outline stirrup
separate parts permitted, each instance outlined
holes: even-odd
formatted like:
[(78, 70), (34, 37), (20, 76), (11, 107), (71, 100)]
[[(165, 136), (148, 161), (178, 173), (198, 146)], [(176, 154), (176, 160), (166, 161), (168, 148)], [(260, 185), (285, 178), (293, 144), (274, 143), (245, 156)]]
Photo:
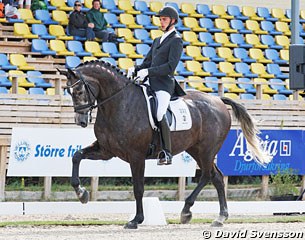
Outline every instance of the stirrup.
[(172, 164), (172, 157), (171, 153), (167, 152), (169, 151), (163, 150), (159, 152), (158, 157), (157, 165), (168, 165)]

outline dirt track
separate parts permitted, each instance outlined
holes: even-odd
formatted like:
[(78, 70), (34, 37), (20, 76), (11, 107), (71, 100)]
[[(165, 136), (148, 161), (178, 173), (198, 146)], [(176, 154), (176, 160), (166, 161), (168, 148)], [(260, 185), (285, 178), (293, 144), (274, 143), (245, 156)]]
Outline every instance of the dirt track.
[[(126, 230), (120, 225), (98, 226), (40, 226), (10, 227), (0, 228), (0, 239), (11, 240), (100, 240), (104, 239), (109, 240), (160, 240), (164, 239), (169, 240), (184, 240), (189, 239), (193, 240), (206, 239), (305, 239), (305, 223), (286, 223), (240, 224), (227, 224), (222, 228), (211, 228), (209, 224), (197, 224), (193, 223), (188, 225), (172, 224), (165, 226), (141, 226), (136, 230)], [(130, 218), (126, 215), (104, 216), (68, 216), (10, 216), (8, 217), (4, 216), (0, 217), (1, 222), (7, 221), (40, 220), (101, 220), (122, 220)], [(168, 216), (172, 219), (179, 216)], [(201, 217), (197, 215), (196, 218)]]

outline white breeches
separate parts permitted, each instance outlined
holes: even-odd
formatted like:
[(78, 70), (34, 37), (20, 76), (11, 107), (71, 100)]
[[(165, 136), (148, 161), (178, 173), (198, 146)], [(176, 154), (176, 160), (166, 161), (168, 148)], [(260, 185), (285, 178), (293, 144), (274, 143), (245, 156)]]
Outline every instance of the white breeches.
[(161, 91), (156, 91), (156, 96), (158, 100), (157, 118), (158, 122), (160, 122), (161, 121), (163, 117), (166, 112), (169, 105), (171, 96), (170, 95), (168, 92), (160, 90)]
[[(31, 0), (25, 0), (26, 4), (27, 5), (31, 5)], [(23, 4), (24, 2), (24, 0), (19, 0), (19, 4)]]

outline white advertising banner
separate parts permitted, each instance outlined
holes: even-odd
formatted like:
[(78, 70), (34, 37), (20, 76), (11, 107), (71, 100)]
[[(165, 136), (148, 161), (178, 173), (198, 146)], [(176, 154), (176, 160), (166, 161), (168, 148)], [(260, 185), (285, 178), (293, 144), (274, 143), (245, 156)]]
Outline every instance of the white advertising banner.
[[(75, 152), (91, 144), (96, 140), (92, 129), (72, 128), (74, 129), (58, 128), (21, 128), (17, 127), (12, 129), (12, 135), (10, 155), (8, 169), (8, 176), (55, 176), (70, 177), (72, 173), (72, 157)], [(181, 153), (174, 156), (173, 165), (157, 166), (157, 160), (146, 160), (146, 165), (145, 176), (150, 177), (166, 177), (195, 176), (196, 163), (187, 153)], [(130, 167), (128, 163), (118, 158), (113, 158), (109, 160), (82, 160), (80, 167), (80, 176), (84, 176), (88, 177), (95, 176), (122, 177), (131, 175)]]

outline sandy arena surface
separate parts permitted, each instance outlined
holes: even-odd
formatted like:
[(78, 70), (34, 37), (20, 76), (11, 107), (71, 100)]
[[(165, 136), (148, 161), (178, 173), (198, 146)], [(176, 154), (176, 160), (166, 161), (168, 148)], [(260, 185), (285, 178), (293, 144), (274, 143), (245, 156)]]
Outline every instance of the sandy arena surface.
[[(227, 223), (221, 228), (213, 228), (208, 224), (202, 224), (192, 223), (187, 225), (175, 224), (171, 224), (164, 226), (141, 226), (136, 230), (126, 230), (120, 225), (88, 226), (29, 226), (7, 227), (0, 228), (0, 239), (11, 240), (73, 240), (77, 239), (82, 240), (130, 240), (183, 240), (190, 239), (194, 240), (209, 239), (305, 239), (305, 223), (265, 223), (253, 224)], [(68, 215), (52, 215), (48, 216), (44, 215), (12, 216), (0, 216), (0, 222), (15, 221), (27, 221), (66, 220), (70, 221), (77, 220), (90, 220), (121, 221), (128, 220), (131, 216), (124, 214), (108, 214), (106, 215), (80, 215), (76, 216)], [(194, 214), (194, 218), (214, 218), (217, 216), (211, 216)], [(167, 219), (179, 219), (178, 215), (171, 214), (166, 216)], [(244, 216), (232, 216), (235, 218), (241, 218)], [(257, 218), (262, 216), (251, 216)]]

